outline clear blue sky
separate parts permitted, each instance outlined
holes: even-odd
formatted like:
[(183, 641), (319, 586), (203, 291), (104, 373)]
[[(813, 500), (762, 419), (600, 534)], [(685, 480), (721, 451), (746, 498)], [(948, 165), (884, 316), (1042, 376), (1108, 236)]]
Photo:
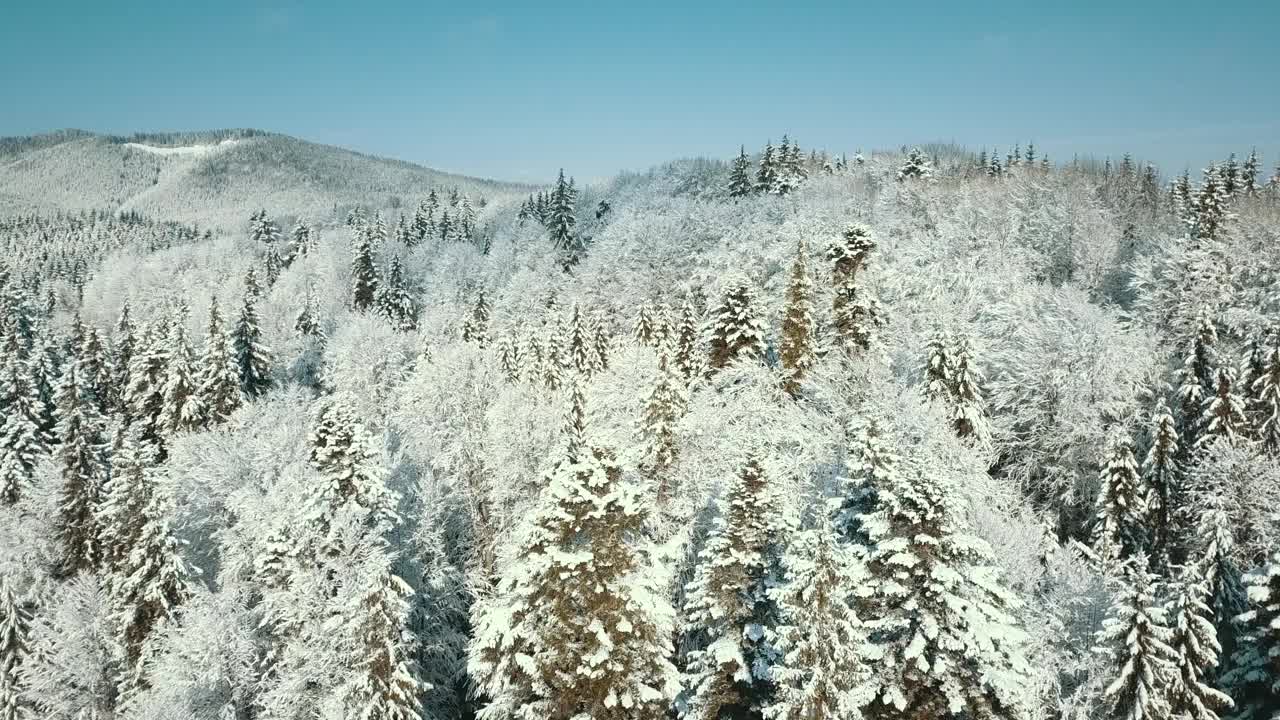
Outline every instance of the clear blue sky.
[(847, 150), (951, 139), (977, 147), (1033, 140), (1058, 160), (1075, 152), (1118, 155), (1128, 151), (1175, 171), (1257, 145), (1269, 170), (1280, 153), (1280, 62), (1275, 55), (1280, 29), (1280, 3), (1273, 0), (970, 2), (640, 2), (214, 2), (11, 0), (0, 15), (0, 135), (30, 134), (68, 126), (108, 132), (256, 127), (476, 175), (516, 179), (548, 179), (560, 165), (579, 178), (592, 178), (694, 154), (730, 156), (741, 142), (753, 149), (788, 132), (805, 146)]

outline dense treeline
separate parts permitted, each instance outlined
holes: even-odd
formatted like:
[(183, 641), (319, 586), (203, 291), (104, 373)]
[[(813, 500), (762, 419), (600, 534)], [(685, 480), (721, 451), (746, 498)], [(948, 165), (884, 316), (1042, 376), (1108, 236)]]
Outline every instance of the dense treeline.
[(391, 221), (358, 207), (329, 222), (284, 224), (263, 209), (234, 236), (101, 214), (14, 217), (0, 225), (7, 249), (0, 329), (0, 717), (73, 718), (940, 718), (1268, 718), (1280, 704), (1280, 352), (1280, 177), (1264, 180), (1255, 154), (1167, 182), (1136, 161), (1052, 164), (1030, 145), (1004, 155), (946, 147), (833, 157), (784, 139), (729, 163), (696, 160), (581, 188), (566, 176), (528, 198), (485, 197), (469, 189), (432, 190)]

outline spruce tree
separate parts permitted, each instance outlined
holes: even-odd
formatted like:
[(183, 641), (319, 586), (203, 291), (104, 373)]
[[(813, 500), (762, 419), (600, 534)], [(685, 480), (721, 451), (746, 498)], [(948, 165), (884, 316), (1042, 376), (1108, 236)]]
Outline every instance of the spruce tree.
[(300, 337), (313, 338), (322, 343), (326, 339), (319, 315), (318, 302), (315, 295), (315, 289), (313, 285), (309, 285), (303, 303), (302, 309), (295, 319), (294, 330)]
[(709, 357), (708, 364), (710, 372), (718, 371), (739, 360), (757, 360), (762, 358), (765, 348), (765, 335), (763, 325), (757, 310), (754, 290), (747, 281), (739, 279), (730, 283), (726, 288), (719, 304), (713, 312), (708, 334)]
[(569, 326), (568, 350), (568, 361), (579, 373), (589, 377), (595, 370), (595, 364), (592, 358), (593, 352), (590, 335), (585, 321), (581, 313), (579, 306), (575, 303), (572, 309)]
[(1095, 522), (1093, 532), (1093, 546), (1098, 555), (1107, 561), (1126, 560), (1143, 551), (1146, 546), (1145, 532), (1147, 513), (1144, 499), (1145, 493), (1128, 433), (1122, 429), (1117, 429), (1111, 441), (1102, 464), (1099, 493), (1095, 506)]
[(1230, 216), (1227, 207), (1230, 193), (1226, 189), (1219, 169), (1212, 165), (1205, 171), (1203, 183), (1193, 198), (1192, 231), (1193, 237), (1199, 240), (1212, 240), (1220, 237)]
[(131, 317), (129, 304), (126, 302), (122, 307), (120, 316), (116, 325), (111, 358), (110, 381), (107, 385), (106, 410), (123, 413), (127, 411), (128, 401), (128, 388), (131, 383), (131, 371), (133, 356), (137, 346), (136, 327)]
[(755, 186), (755, 193), (772, 193), (776, 192), (778, 181), (778, 160), (770, 140), (761, 155), (760, 165), (757, 172)]
[(872, 655), (878, 658), (873, 700), (863, 711), (871, 720), (954, 716), (961, 713), (974, 718), (1020, 718), (1029, 669), (1022, 651), (1027, 638), (1015, 613), (1021, 602), (1002, 585), (988, 545), (968, 532), (951, 497), (949, 480), (911, 465), (883, 461), (893, 457), (891, 450), (869, 470), (870, 511), (855, 518), (858, 531), (865, 539), (869, 580), (851, 589), (859, 599), (859, 615), (867, 625)]
[(21, 357), (18, 336), (12, 331), (6, 336), (4, 348), (0, 352), (0, 407), (5, 411), (0, 423), (0, 504), (12, 505), (17, 503), (34, 482), (36, 465), (48, 450), (47, 439), (41, 427), (43, 412), (43, 406), (30, 371), (30, 362)]
[(162, 382), (163, 407), (160, 420), (161, 429), (166, 436), (195, 430), (203, 426), (206, 408), (198, 391), (198, 371), (186, 333), (187, 308), (183, 307), (179, 310), (170, 327), (166, 367)]
[(1167, 560), (1173, 550), (1170, 546), (1171, 529), (1174, 518), (1175, 500), (1180, 499), (1179, 467), (1177, 461), (1179, 441), (1176, 425), (1170, 410), (1161, 397), (1152, 414), (1151, 442), (1142, 466), (1142, 477), (1147, 491), (1145, 498), (1148, 522), (1148, 534), (1151, 540), (1153, 561), (1158, 563)]
[(1255, 148), (1253, 148), (1244, 163), (1241, 171), (1240, 180), (1241, 191), (1245, 194), (1251, 196), (1256, 195), (1259, 189), (1257, 179), (1260, 162)]
[(346, 717), (368, 720), (421, 720), (421, 698), (428, 688), (420, 681), (413, 659), (417, 644), (410, 626), (412, 588), (393, 572), (388, 559), (371, 582), (355, 609), (356, 643), (348, 664), (356, 672), (348, 687), (344, 688)]
[(870, 292), (859, 285), (858, 277), (875, 245), (869, 230), (862, 225), (851, 225), (827, 248), (827, 259), (832, 262), (833, 304), (833, 325), (842, 346), (846, 351), (855, 354), (870, 350), (876, 332), (883, 324), (879, 305)]
[(81, 368), (76, 364), (71, 364), (61, 380), (57, 397), (58, 419), (58, 433), (62, 441), (57, 450), (61, 480), (57, 525), (57, 532), (61, 551), (60, 574), (65, 577), (96, 568), (100, 557), (98, 544), (99, 532), (97, 509), (109, 470), (105, 454), (106, 444), (103, 434), (103, 419), (81, 381)]
[(249, 398), (259, 397), (271, 387), (270, 369), (272, 360), (270, 349), (262, 341), (256, 305), (252, 296), (246, 294), (237, 323), (232, 334), (232, 344), (242, 392)]
[(518, 382), (520, 378), (520, 359), (515, 337), (505, 335), (500, 337), (496, 345), (496, 351), (499, 368), (507, 382), (513, 384)]
[(745, 146), (741, 146), (739, 155), (734, 161), (730, 175), (728, 190), (730, 197), (738, 198), (748, 196), (752, 191), (752, 182), (750, 176), (750, 161), (745, 151)]
[(1201, 423), (1203, 430), (1197, 441), (1197, 446), (1202, 447), (1219, 439), (1233, 445), (1239, 441), (1243, 432), (1247, 432), (1247, 423), (1244, 403), (1237, 389), (1235, 370), (1227, 365), (1216, 369), (1213, 394), (1204, 401)]
[(109, 408), (110, 391), (109, 385), (112, 381), (111, 372), (99, 332), (94, 326), (86, 330), (73, 363), (78, 367), (82, 388), (99, 412), (107, 412)]
[(358, 228), (355, 233), (351, 271), (352, 293), (352, 308), (359, 312), (367, 311), (375, 304), (379, 281), (374, 263), (370, 234), (365, 228)]
[(1211, 611), (1205, 603), (1207, 590), (1194, 565), (1184, 568), (1174, 587), (1175, 595), (1170, 609), (1172, 613), (1170, 646), (1175, 667), (1168, 677), (1169, 683), (1167, 694), (1172, 716), (1192, 720), (1219, 720), (1221, 712), (1232, 708), (1231, 698), (1213, 686), (1221, 651)]
[(467, 342), (475, 342), (482, 347), (486, 347), (490, 339), (488, 326), (491, 310), (485, 292), (482, 288), (477, 293), (470, 317), (464, 323), (462, 329), (462, 339)]
[(1215, 389), (1215, 375), (1219, 362), (1216, 350), (1217, 334), (1215, 325), (1208, 313), (1204, 312), (1199, 316), (1196, 334), (1191, 343), (1191, 347), (1179, 374), (1180, 382), (1179, 386), (1181, 434), (1183, 441), (1180, 462), (1187, 466), (1191, 452), (1199, 443), (1203, 429), (1202, 414), (1204, 405)]
[(677, 459), (678, 449), (675, 426), (683, 414), (687, 403), (684, 393), (684, 385), (668, 357), (666, 350), (660, 351), (657, 382), (646, 403), (641, 420), (640, 434), (645, 446), (646, 469), (657, 482), (659, 504), (663, 504), (670, 499), (672, 490), (669, 480), (669, 471)]
[(674, 614), (651, 560), (652, 546), (645, 540), (646, 506), (641, 490), (625, 478), (611, 451), (594, 445), (584, 427), (583, 395), (575, 389), (566, 423), (566, 446), (558, 462), (547, 474), (536, 508), (517, 536), (517, 554), (500, 575), (495, 597), (480, 607), (468, 662), (471, 676), (492, 701), (481, 717), (527, 720), (569, 720), (588, 717), (603, 720), (664, 716), (678, 689), (678, 674), (669, 660)]
[(932, 168), (928, 157), (918, 148), (912, 148), (908, 153), (897, 173), (897, 180), (901, 182), (913, 180), (926, 180), (932, 177)]
[(1235, 651), (1237, 634), (1236, 617), (1246, 609), (1245, 592), (1242, 585), (1242, 574), (1234, 558), (1234, 526), (1226, 510), (1224, 498), (1220, 489), (1206, 488), (1200, 492), (1193, 507), (1195, 535), (1192, 557), (1196, 558), (1197, 572), (1207, 588), (1206, 603), (1213, 612), (1213, 620), (1223, 652), (1223, 657), (1231, 657)]
[(656, 346), (657, 330), (657, 324), (654, 317), (654, 309), (651, 303), (642, 303), (637, 310), (637, 316), (634, 327), (633, 336), (640, 345), (647, 346)]
[(842, 543), (828, 513), (820, 510), (814, 527), (801, 531), (789, 544), (783, 558), (785, 584), (773, 592), (785, 625), (781, 632), (781, 645), (785, 652), (781, 665), (775, 669), (777, 688), (776, 702), (766, 710), (765, 717), (771, 720), (804, 720), (860, 717), (862, 707), (872, 700), (871, 669), (865, 657), (866, 631), (849, 602), (849, 591), (866, 581), (866, 571), (850, 545)]
[(308, 439), (310, 465), (321, 475), (323, 482), (319, 487), (309, 512), (313, 521), (320, 527), (322, 536), (328, 533), (334, 517), (342, 506), (351, 501), (377, 518), (390, 520), (395, 518), (395, 497), (386, 487), (379, 446), (373, 433), (358, 417), (349, 397), (343, 393), (324, 400), (317, 410)]
[(699, 371), (700, 354), (698, 350), (698, 329), (699, 319), (692, 303), (687, 299), (681, 306), (680, 318), (675, 331), (674, 354), (674, 364), (682, 375), (686, 383), (692, 380)]
[(803, 241), (798, 245), (787, 293), (787, 305), (782, 327), (782, 339), (780, 353), (784, 377), (784, 388), (793, 396), (798, 396), (803, 377), (815, 362), (813, 309), (812, 304), (812, 288), (806, 265), (806, 251)]
[(553, 246), (564, 256), (566, 265), (574, 263), (580, 249), (579, 242), (575, 235), (576, 217), (575, 213), (576, 193), (571, 183), (566, 181), (563, 169), (561, 169), (552, 196), (547, 225), (550, 233)]
[(1280, 456), (1280, 333), (1272, 332), (1270, 339), (1270, 346), (1265, 352), (1262, 372), (1253, 382), (1251, 387), (1247, 388), (1253, 400), (1250, 404), (1256, 409), (1256, 435), (1260, 440), (1265, 451), (1272, 456)]
[(1165, 690), (1169, 681), (1175, 674), (1175, 654), (1169, 643), (1173, 636), (1167, 624), (1165, 609), (1156, 602), (1156, 577), (1148, 572), (1146, 557), (1138, 555), (1128, 562), (1117, 594), (1098, 637), (1099, 649), (1111, 660), (1113, 679), (1104, 692), (1110, 708), (1109, 717), (1115, 720), (1165, 720), (1171, 716)]
[(19, 599), (7, 575), (0, 575), (0, 720), (23, 720), (35, 717), (35, 703), (26, 697), (21, 686), (21, 675), (23, 662), (31, 651), (30, 636), (32, 618), (28, 610)]
[(209, 423), (216, 424), (223, 422), (243, 404), (244, 399), (236, 353), (226, 329), (216, 297), (211, 299), (208, 326), (205, 339), (204, 351), (199, 363), (197, 394)]
[(610, 357), (612, 350), (612, 340), (604, 323), (601, 319), (597, 318), (592, 322), (592, 364), (596, 372), (607, 370), (610, 364)]
[(736, 480), (725, 490), (723, 510), (699, 556), (695, 577), (686, 589), (685, 622), (699, 649), (688, 652), (685, 686), (689, 695), (684, 716), (690, 720), (715, 720), (728, 717), (758, 719), (775, 703), (774, 667), (782, 661), (776, 633), (780, 624), (778, 607), (770, 592), (780, 585), (780, 544), (783, 538), (778, 500), (758, 460), (749, 456)]
[(1226, 679), (1231, 686), (1239, 713), (1236, 717), (1246, 720), (1273, 720), (1280, 705), (1280, 552), (1276, 552), (1269, 563), (1247, 577), (1248, 608), (1236, 618), (1244, 630), (1239, 649), (1232, 656), (1233, 667)]
[(170, 334), (166, 323), (155, 320), (146, 326), (132, 354), (129, 372), (129, 383), (126, 394), (127, 402), (127, 420), (138, 423), (147, 441), (158, 442), (162, 432), (162, 420), (165, 407), (163, 389), (167, 370), (169, 345), (166, 341)]
[(377, 292), (377, 300), (378, 312), (392, 324), (398, 331), (407, 332), (417, 329), (418, 303), (404, 281), (402, 264), (398, 257), (393, 257), (390, 263), (384, 280), (380, 285)]
[(951, 365), (947, 373), (947, 378), (950, 401), (952, 426), (958, 437), (984, 443), (991, 437), (984, 407), (981, 372), (975, 367), (971, 343), (967, 337), (961, 337), (947, 355)]

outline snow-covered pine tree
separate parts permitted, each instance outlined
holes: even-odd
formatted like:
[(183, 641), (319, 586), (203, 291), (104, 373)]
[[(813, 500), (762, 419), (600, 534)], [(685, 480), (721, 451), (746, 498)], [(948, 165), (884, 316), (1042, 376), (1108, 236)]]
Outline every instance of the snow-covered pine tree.
[(924, 394), (927, 400), (932, 401), (950, 402), (951, 390), (950, 372), (952, 364), (948, 354), (951, 343), (945, 334), (939, 328), (930, 338), (926, 346), (926, 360), (922, 369), (924, 382)]
[(692, 301), (686, 300), (681, 306), (680, 317), (675, 329), (674, 346), (674, 364), (681, 373), (686, 383), (692, 380), (699, 371), (699, 362), (701, 355), (698, 350), (698, 330), (699, 320)]
[(126, 415), (129, 401), (128, 390), (131, 384), (131, 371), (133, 356), (137, 348), (137, 330), (130, 313), (130, 306), (127, 301), (122, 307), (115, 329), (115, 336), (113, 340), (109, 376), (110, 380), (106, 385), (106, 395), (105, 410)]
[(177, 311), (170, 325), (167, 358), (161, 389), (163, 400), (160, 422), (161, 429), (166, 437), (200, 428), (204, 424), (206, 410), (199, 392), (198, 368), (195, 363), (191, 346), (187, 338), (186, 323), (190, 311), (183, 305)]
[(637, 343), (643, 346), (656, 346), (657, 322), (654, 317), (655, 309), (651, 303), (643, 303), (639, 305), (633, 331), (633, 336)]
[(829, 513), (820, 509), (813, 527), (800, 531), (791, 540), (783, 556), (785, 584), (772, 591), (784, 624), (780, 632), (780, 643), (785, 657), (775, 670), (776, 701), (763, 712), (769, 720), (855, 719), (861, 717), (861, 708), (870, 702), (874, 693), (866, 650), (866, 631), (849, 602), (850, 591), (867, 580), (865, 569), (851, 545), (842, 542)]
[(1257, 178), (1260, 164), (1256, 148), (1252, 148), (1242, 167), (1239, 181), (1241, 193), (1251, 196), (1256, 195), (1259, 189), (1257, 182)]
[(1027, 637), (1015, 612), (1022, 603), (1000, 583), (999, 570), (992, 563), (990, 546), (969, 533), (951, 499), (949, 481), (920, 467), (881, 461), (874, 468), (871, 511), (856, 518), (856, 525), (866, 541), (868, 581), (852, 589), (859, 600), (859, 615), (868, 627), (872, 656), (877, 658), (873, 701), (863, 709), (868, 720), (943, 717), (965, 714), (970, 717), (1020, 718), (1029, 669), (1023, 650)]
[(1219, 720), (1221, 712), (1232, 708), (1232, 699), (1215, 687), (1215, 679), (1221, 652), (1212, 612), (1204, 601), (1208, 593), (1195, 565), (1184, 567), (1174, 586), (1174, 596), (1169, 610), (1172, 614), (1170, 646), (1175, 667), (1167, 676), (1169, 708), (1174, 717), (1192, 720)]
[(81, 367), (74, 363), (69, 365), (61, 380), (57, 395), (58, 434), (61, 440), (57, 453), (62, 482), (59, 495), (57, 531), (61, 552), (59, 574), (65, 578), (96, 567), (100, 558), (99, 545), (98, 506), (109, 469), (105, 455), (106, 444), (103, 435), (103, 421), (92, 398), (81, 382)]
[(246, 294), (238, 320), (232, 334), (232, 344), (241, 387), (246, 397), (253, 398), (258, 397), (265, 393), (272, 385), (270, 374), (272, 359), (270, 348), (265, 345), (262, 340), (255, 300), (251, 295)]
[(729, 196), (736, 198), (744, 197), (752, 193), (752, 181), (750, 175), (751, 163), (745, 151), (745, 146), (741, 146), (739, 156), (734, 160), (730, 175), (728, 187)]
[(568, 331), (568, 345), (567, 350), (569, 363), (580, 373), (588, 377), (594, 372), (593, 351), (588, 328), (577, 303), (572, 307)]
[(290, 265), (299, 258), (307, 256), (315, 247), (315, 231), (300, 220), (291, 231), (289, 251), (285, 257), (286, 265)]
[(395, 520), (397, 497), (386, 486), (381, 450), (373, 433), (359, 418), (348, 395), (341, 393), (324, 401), (318, 408), (308, 440), (310, 464), (324, 479), (307, 514), (319, 527), (322, 536), (328, 534), (333, 518), (344, 503), (352, 502), (378, 519)]
[(1246, 609), (1246, 598), (1242, 583), (1242, 574), (1234, 558), (1235, 541), (1232, 521), (1227, 513), (1226, 502), (1221, 489), (1202, 488), (1189, 511), (1194, 519), (1195, 535), (1195, 546), (1191, 554), (1197, 561), (1197, 572), (1207, 588), (1206, 603), (1213, 612), (1213, 620), (1224, 657), (1232, 657), (1235, 651), (1238, 629), (1234, 619)]
[(325, 341), (325, 333), (320, 320), (318, 303), (315, 293), (314, 285), (308, 285), (302, 308), (294, 322), (294, 330), (300, 336), (306, 338), (313, 338), (321, 343)]
[(499, 368), (507, 382), (513, 384), (518, 382), (520, 377), (520, 360), (515, 336), (502, 335), (498, 340), (495, 348)]
[(874, 334), (884, 323), (878, 303), (868, 290), (860, 287), (858, 283), (858, 275), (866, 265), (870, 252), (876, 247), (870, 232), (864, 225), (850, 225), (827, 248), (827, 259), (832, 262), (833, 306), (833, 325), (842, 345), (847, 352), (856, 353), (868, 351), (874, 339)]
[(169, 329), (164, 319), (157, 319), (148, 323), (141, 334), (131, 355), (131, 362), (128, 375), (129, 383), (126, 393), (127, 405), (125, 414), (128, 421), (139, 424), (146, 438), (157, 443), (162, 434), (162, 422), (164, 407), (163, 387), (168, 361), (168, 346)]
[(28, 610), (19, 599), (8, 575), (0, 575), (0, 720), (22, 720), (37, 717), (34, 713), (35, 705), (26, 695), (21, 683), (22, 662), (31, 651), (30, 642), (31, 616)]
[(1102, 463), (1099, 492), (1095, 506), (1095, 521), (1093, 531), (1093, 548), (1105, 562), (1126, 561), (1146, 549), (1145, 531), (1147, 516), (1144, 489), (1128, 432), (1119, 426), (1114, 431)]
[(1211, 165), (1204, 172), (1203, 183), (1193, 198), (1192, 234), (1195, 239), (1205, 241), (1218, 238), (1231, 216), (1227, 208), (1230, 194), (1225, 188), (1221, 172), (1217, 167)]
[(36, 465), (48, 451), (48, 437), (42, 429), (44, 406), (34, 381), (31, 365), (36, 361), (35, 356), (24, 360), (19, 330), (13, 328), (5, 335), (3, 347), (0, 351), (0, 405), (5, 415), (0, 421), (0, 504), (11, 505), (16, 504), (33, 482)]
[(952, 425), (958, 437), (985, 444), (989, 441), (991, 434), (984, 406), (981, 373), (975, 366), (972, 346), (967, 336), (962, 336), (946, 355), (951, 364), (947, 374), (950, 400)]
[(223, 422), (243, 404), (244, 400), (236, 354), (222, 317), (217, 298), (213, 297), (210, 303), (209, 318), (203, 354), (199, 362), (197, 394), (208, 422), (214, 425)]
[(609, 369), (613, 342), (604, 320), (598, 317), (592, 320), (591, 357), (591, 363), (595, 373)]
[(279, 225), (272, 220), (268, 218), (264, 208), (252, 218), (252, 224), (250, 234), (251, 242), (272, 245), (281, 239), (281, 234)]
[(1175, 421), (1163, 398), (1159, 398), (1151, 418), (1150, 445), (1142, 466), (1142, 477), (1146, 490), (1146, 516), (1148, 520), (1147, 534), (1151, 541), (1152, 559), (1158, 565), (1168, 560), (1173, 550), (1170, 546), (1171, 533), (1174, 516), (1175, 503), (1181, 500), (1179, 468), (1177, 461), (1179, 442)]
[(1235, 369), (1225, 365), (1217, 368), (1214, 383), (1213, 394), (1204, 401), (1201, 424), (1202, 432), (1197, 439), (1197, 447), (1202, 447), (1219, 440), (1235, 445), (1248, 430), (1244, 401), (1238, 392)]
[(379, 280), (374, 262), (371, 233), (364, 227), (355, 229), (351, 272), (352, 294), (352, 308), (359, 312), (363, 312), (374, 306), (379, 285)]
[(645, 447), (646, 466), (651, 478), (656, 481), (658, 504), (663, 505), (670, 500), (673, 490), (670, 482), (669, 471), (676, 461), (679, 450), (676, 436), (675, 427), (686, 409), (687, 401), (684, 395), (684, 384), (668, 357), (668, 352), (664, 348), (659, 355), (657, 382), (645, 405), (640, 423), (640, 435)]
[(574, 263), (581, 246), (575, 234), (576, 220), (575, 210), (576, 192), (570, 181), (566, 181), (563, 169), (561, 168), (551, 198), (547, 223), (553, 246), (557, 250), (563, 255), (566, 266)]
[(108, 386), (111, 381), (111, 374), (101, 336), (96, 327), (90, 327), (85, 332), (74, 359), (79, 371), (79, 382), (99, 413), (107, 412), (109, 405), (109, 391)]
[(467, 342), (475, 342), (481, 347), (486, 347), (489, 341), (489, 322), (491, 311), (484, 289), (477, 290), (475, 301), (469, 318), (462, 325), (462, 339)]
[(686, 587), (685, 631), (692, 636), (696, 648), (687, 653), (685, 679), (687, 706), (682, 716), (688, 720), (717, 720), (721, 718), (761, 718), (766, 709), (774, 705), (776, 688), (773, 671), (782, 659), (777, 633), (780, 623), (777, 605), (769, 593), (780, 585), (781, 544), (786, 536), (777, 496), (757, 458), (749, 455), (740, 473), (723, 492), (722, 510), (700, 554), (693, 581)]
[(480, 605), (469, 656), (470, 674), (491, 703), (478, 714), (481, 719), (566, 720), (585, 718), (612, 720), (665, 715), (678, 689), (678, 673), (669, 661), (673, 614), (661, 577), (650, 564), (652, 552), (645, 539), (646, 503), (641, 489), (625, 479), (610, 451), (593, 445), (581, 424), (586, 413), (581, 392), (575, 387), (566, 423), (567, 446), (559, 462), (548, 473), (535, 510), (517, 536), (518, 553), (501, 574), (495, 597)]
[(771, 193), (775, 191), (778, 179), (778, 159), (771, 141), (768, 141), (761, 155), (760, 165), (757, 171), (754, 190), (758, 193)]
[(1216, 370), (1219, 364), (1216, 348), (1217, 340), (1216, 326), (1208, 312), (1202, 312), (1198, 319), (1196, 335), (1192, 340), (1190, 350), (1179, 373), (1179, 387), (1182, 454), (1178, 460), (1186, 467), (1193, 448), (1198, 445), (1203, 429), (1203, 406), (1215, 390)]
[(1171, 717), (1166, 692), (1170, 679), (1175, 675), (1175, 654), (1169, 643), (1173, 635), (1168, 626), (1165, 609), (1157, 603), (1157, 578), (1147, 571), (1148, 560), (1140, 553), (1125, 564), (1118, 592), (1098, 635), (1098, 649), (1110, 660), (1114, 675), (1104, 692), (1110, 707), (1110, 717), (1114, 720), (1165, 720)]
[(1270, 347), (1265, 350), (1262, 373), (1253, 382), (1251, 387), (1247, 388), (1252, 398), (1251, 404), (1256, 412), (1255, 418), (1256, 436), (1260, 439), (1263, 449), (1272, 456), (1280, 456), (1280, 331), (1270, 333)]
[(912, 180), (926, 180), (932, 178), (932, 168), (928, 157), (918, 148), (911, 148), (897, 172), (897, 181), (902, 182)]
[(736, 279), (729, 283), (724, 290), (719, 305), (713, 310), (706, 341), (709, 348), (708, 371), (713, 372), (720, 370), (739, 360), (753, 361), (762, 358), (765, 348), (765, 332), (756, 304), (754, 289), (746, 279)]
[(410, 630), (411, 600), (414, 594), (412, 588), (396, 575), (385, 550), (377, 555), (379, 559), (385, 558), (376, 574), (368, 580), (367, 590), (353, 608), (346, 608), (345, 613), (356, 626), (354, 647), (347, 664), (354, 672), (343, 692), (346, 717), (356, 720), (421, 720), (422, 694), (429, 689), (419, 678), (413, 659), (417, 640)]
[(379, 286), (377, 292), (377, 311), (398, 330), (408, 332), (416, 329), (418, 316), (418, 306), (416, 300), (404, 281), (402, 263), (398, 257), (393, 257), (390, 262), (384, 280)]
[(548, 390), (555, 391), (561, 388), (564, 384), (564, 372), (567, 367), (564, 358), (563, 345), (561, 335), (562, 328), (557, 324), (546, 327), (546, 332), (540, 352), (542, 360), (541, 365), (541, 381)]
[(1236, 706), (1240, 711), (1235, 717), (1245, 720), (1274, 720), (1280, 708), (1280, 552), (1276, 552), (1268, 563), (1246, 577), (1248, 608), (1235, 619), (1244, 629), (1239, 647), (1232, 656), (1232, 668), (1225, 679), (1232, 688)]
[(787, 291), (786, 308), (782, 326), (780, 356), (784, 377), (784, 388), (793, 396), (798, 396), (805, 375), (815, 362), (813, 309), (812, 302), (812, 286), (809, 276), (806, 261), (807, 251), (802, 240), (798, 245)]

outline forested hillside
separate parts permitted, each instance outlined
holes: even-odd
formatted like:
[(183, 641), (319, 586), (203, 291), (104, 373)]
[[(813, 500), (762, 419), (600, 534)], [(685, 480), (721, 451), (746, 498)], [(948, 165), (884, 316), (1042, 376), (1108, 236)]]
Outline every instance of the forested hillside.
[[(110, 152), (160, 165), (160, 183), (107, 174), (53, 193), (82, 167), (41, 156), (80, 143), (96, 159), (107, 140), (74, 134), (54, 142), (0, 144), (0, 198), (39, 198), (0, 220), (0, 719), (563, 720), (681, 717), (691, 720), (1274, 719), (1280, 703), (1280, 184), (1253, 153), (1171, 179), (1128, 157), (1097, 162), (941, 145), (863, 154), (802, 149), (788, 138), (727, 162), (695, 158), (581, 187), (564, 172), (542, 189), (402, 171), (406, 177), (357, 188), (337, 161), (275, 151), (263, 137), (133, 138), (130, 143), (214, 149), (165, 155), (112, 144)], [(251, 150), (270, 181), (241, 182), (233, 169)], [(182, 164), (183, 181), (166, 191), (164, 163)]]

